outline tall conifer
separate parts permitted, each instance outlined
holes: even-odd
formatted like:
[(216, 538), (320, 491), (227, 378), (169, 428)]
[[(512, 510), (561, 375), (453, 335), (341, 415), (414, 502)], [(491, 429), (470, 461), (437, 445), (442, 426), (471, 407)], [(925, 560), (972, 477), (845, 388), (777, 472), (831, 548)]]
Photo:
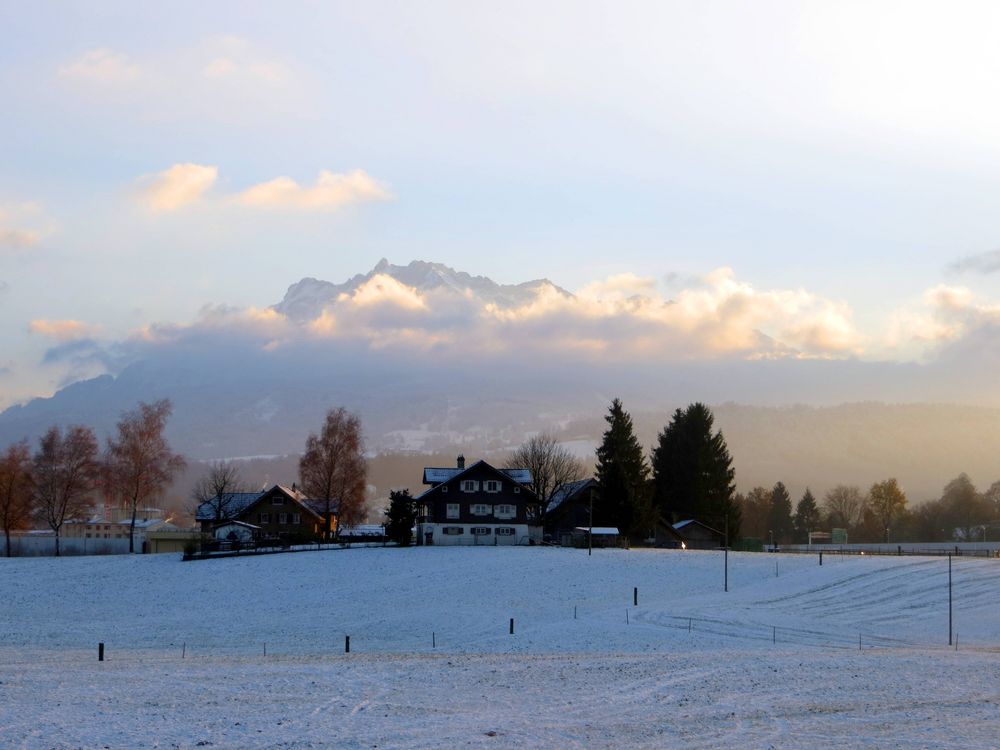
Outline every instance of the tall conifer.
[(631, 417), (623, 408), (620, 399), (615, 398), (605, 418), (609, 426), (597, 451), (596, 478), (600, 486), (600, 501), (594, 511), (594, 525), (617, 526), (622, 534), (635, 534), (648, 528), (650, 520), (647, 486), (649, 471), (642, 448), (635, 435)]

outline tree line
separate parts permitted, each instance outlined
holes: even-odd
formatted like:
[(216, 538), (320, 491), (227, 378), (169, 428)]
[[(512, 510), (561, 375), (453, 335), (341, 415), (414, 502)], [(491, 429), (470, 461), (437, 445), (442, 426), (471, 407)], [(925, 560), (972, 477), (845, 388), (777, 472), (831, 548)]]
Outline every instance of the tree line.
[(37, 449), (33, 453), (27, 439), (10, 445), (0, 457), (0, 521), (5, 535), (7, 556), (12, 555), (10, 534), (39, 522), (55, 534), (55, 555), (60, 555), (60, 534), (67, 521), (88, 519), (93, 512), (98, 495), (108, 504), (126, 510), (129, 515), (129, 551), (134, 553), (134, 538), (138, 510), (154, 502), (170, 486), (173, 476), (186, 465), (183, 457), (172, 452), (163, 432), (173, 408), (168, 398), (151, 403), (141, 402), (135, 409), (123, 413), (112, 436), (107, 438), (103, 451), (92, 428), (80, 424), (67, 427), (52, 426), (40, 437)]
[(827, 492), (818, 503), (808, 488), (793, 510), (788, 491), (780, 481), (772, 488), (756, 487), (737, 498), (742, 510), (746, 536), (776, 543), (806, 543), (810, 531), (843, 529), (849, 542), (868, 543), (968, 541), (986, 540), (991, 534), (995, 540), (1000, 524), (1000, 481), (994, 482), (987, 491), (980, 493), (966, 474), (962, 473), (945, 486), (940, 497), (927, 501), (915, 508), (910, 508), (905, 493), (894, 478), (876, 482), (866, 491), (854, 485), (838, 485)]
[[(12, 555), (11, 533), (39, 525), (54, 532), (56, 556), (60, 555), (60, 537), (66, 522), (91, 519), (99, 497), (108, 506), (125, 510), (129, 517), (129, 552), (135, 552), (135, 530), (139, 509), (155, 505), (185, 465), (185, 459), (172, 451), (164, 433), (173, 408), (169, 398), (149, 403), (140, 402), (135, 409), (124, 412), (102, 450), (93, 428), (77, 424), (66, 428), (52, 426), (42, 435), (34, 452), (26, 439), (12, 444), (0, 456), (0, 522), (5, 536), (7, 555)], [(326, 511), (326, 518), (336, 511), (340, 526), (358, 523), (363, 519), (367, 472), (360, 418), (342, 408), (329, 409), (319, 432), (308, 436), (299, 464), (299, 481), (303, 492)], [(249, 489), (240, 477), (237, 463), (230, 461), (212, 462), (191, 493), (195, 506), (207, 503), (215, 520), (226, 520), (234, 514), (234, 496)], [(329, 537), (333, 532), (327, 527), (322, 536)]]

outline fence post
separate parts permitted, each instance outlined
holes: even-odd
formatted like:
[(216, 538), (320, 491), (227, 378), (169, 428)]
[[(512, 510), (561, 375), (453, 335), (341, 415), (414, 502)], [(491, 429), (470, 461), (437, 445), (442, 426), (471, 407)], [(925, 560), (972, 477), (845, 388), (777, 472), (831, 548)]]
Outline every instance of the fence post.
[(436, 648), (436, 633), (432, 631), (432, 648)]
[(514, 633), (514, 618), (510, 618), (509, 623), (509, 634), (513, 635)]
[(819, 565), (822, 566), (823, 564), (823, 553), (821, 550), (819, 553)]
[(776, 626), (772, 626), (772, 643), (776, 645)]
[(183, 643), (182, 644), (182, 658), (183, 660), (186, 656), (186, 642), (185, 642)]
[(637, 606), (638, 602), (638, 588), (634, 586), (633, 593), (633, 606)]
[(99, 642), (98, 649), (98, 660), (102, 663), (104, 660), (104, 655), (105, 645), (103, 642)]
[(346, 634), (345, 639), (345, 653), (350, 653), (350, 636)]

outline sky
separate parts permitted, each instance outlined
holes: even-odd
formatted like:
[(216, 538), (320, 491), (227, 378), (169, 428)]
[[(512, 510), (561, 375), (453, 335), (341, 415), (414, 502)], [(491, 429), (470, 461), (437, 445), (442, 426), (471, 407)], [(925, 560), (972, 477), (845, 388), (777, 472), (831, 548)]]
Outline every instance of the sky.
[[(999, 6), (993, 3), (847, 2), (164, 3), (100, 2), (0, 3), (0, 408), (116, 367), (114, 353), (132, 341), (163, 341), (157, 331), (259, 326), (263, 347), (288, 336), (321, 334), (361, 325), (373, 347), (419, 338), (425, 347), (449, 345), (427, 310), (436, 300), (378, 277), (322, 319), (295, 325), (267, 311), (303, 276), (341, 282), (379, 262), (435, 261), (507, 284), (543, 277), (577, 295), (571, 303), (542, 290), (537, 301), (512, 310), (474, 309), (485, 334), (547, 336), (571, 351), (609, 352), (609, 339), (630, 339), (627, 355), (652, 348), (689, 359), (802, 357), (917, 363), (997, 347), (1000, 318), (1000, 231), (996, 217), (1000, 175)], [(399, 314), (364, 316), (375, 307)]]

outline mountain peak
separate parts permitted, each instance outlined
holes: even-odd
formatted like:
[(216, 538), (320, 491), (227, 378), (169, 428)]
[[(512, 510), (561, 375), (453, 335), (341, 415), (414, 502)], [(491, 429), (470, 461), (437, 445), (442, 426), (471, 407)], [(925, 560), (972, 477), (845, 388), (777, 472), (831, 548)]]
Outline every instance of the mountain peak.
[(291, 285), (280, 303), (273, 306), (275, 310), (295, 320), (310, 320), (318, 317), (326, 306), (336, 300), (340, 294), (350, 294), (376, 275), (388, 275), (403, 284), (422, 292), (441, 290), (463, 295), (469, 292), (484, 304), (493, 304), (503, 308), (516, 307), (530, 302), (541, 288), (549, 285), (568, 297), (572, 295), (546, 279), (538, 279), (511, 285), (499, 284), (485, 276), (473, 276), (466, 272), (456, 270), (442, 263), (414, 260), (405, 266), (393, 265), (383, 257), (367, 274), (359, 274), (340, 284), (307, 277)]

